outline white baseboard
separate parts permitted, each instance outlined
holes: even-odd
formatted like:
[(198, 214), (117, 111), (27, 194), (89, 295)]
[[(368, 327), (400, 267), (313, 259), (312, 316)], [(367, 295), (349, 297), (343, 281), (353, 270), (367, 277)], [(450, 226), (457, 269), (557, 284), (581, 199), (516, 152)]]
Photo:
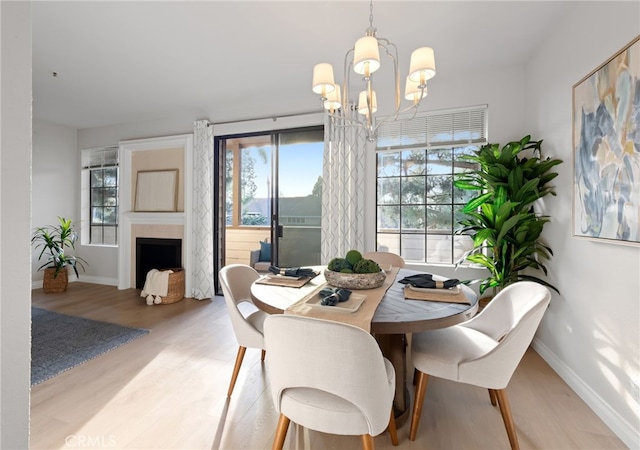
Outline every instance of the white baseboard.
[(587, 384), (572, 370), (549, 349), (543, 342), (538, 339), (534, 339), (532, 343), (532, 347), (595, 413), (630, 449), (640, 449), (640, 430), (630, 424), (614, 410)]
[(82, 275), (81, 279), (74, 279), (74, 281), (79, 281), (96, 284), (106, 285), (113, 286), (117, 286), (118, 282), (117, 278), (111, 278), (91, 276), (86, 275)]
[[(74, 275), (69, 275), (69, 282), (81, 281), (90, 283), (113, 286), (117, 286), (118, 284), (117, 278), (111, 278), (83, 275), (81, 280), (77, 278), (74, 273)], [(34, 280), (31, 285), (32, 290), (42, 288), (43, 284), (43, 280)]]

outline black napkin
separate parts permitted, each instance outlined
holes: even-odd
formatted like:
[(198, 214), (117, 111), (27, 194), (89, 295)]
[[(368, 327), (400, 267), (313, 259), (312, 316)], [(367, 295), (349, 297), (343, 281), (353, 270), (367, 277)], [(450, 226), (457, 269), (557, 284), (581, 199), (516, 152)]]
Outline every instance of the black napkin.
[(408, 284), (414, 287), (421, 288), (440, 288), (449, 289), (454, 287), (461, 283), (458, 279), (450, 279), (442, 281), (438, 281), (434, 280), (432, 274), (416, 274), (403, 278), (397, 282), (404, 284)]
[(274, 266), (270, 266), (268, 270), (272, 273), (277, 275), (281, 275), (293, 277), (306, 277), (313, 278), (318, 274), (312, 269), (308, 268), (279, 268)]
[(319, 295), (322, 297), (321, 304), (327, 306), (335, 306), (339, 302), (343, 302), (348, 300), (351, 293), (351, 291), (346, 289), (338, 288), (332, 288), (326, 287), (320, 290)]

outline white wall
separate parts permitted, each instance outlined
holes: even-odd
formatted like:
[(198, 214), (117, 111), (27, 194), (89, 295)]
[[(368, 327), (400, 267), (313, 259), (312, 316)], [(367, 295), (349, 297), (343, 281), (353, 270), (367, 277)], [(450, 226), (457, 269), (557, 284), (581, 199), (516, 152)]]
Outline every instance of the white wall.
[(429, 82), (429, 94), (425, 100), (424, 110), (437, 110), (483, 104), (487, 104), (489, 108), (488, 116), (489, 124), (489, 142), (505, 142), (523, 137), (528, 131), (524, 123), (524, 116), (525, 108), (523, 87), (524, 83), (524, 69), (521, 65), (509, 67), (497, 67), (490, 71), (480, 72), (476, 71), (464, 74), (438, 75)]
[(104, 127), (83, 129), (78, 131), (78, 146), (80, 149), (87, 148), (118, 145), (120, 141), (186, 134), (187, 133), (193, 133), (194, 121), (202, 118), (182, 114), (158, 120), (146, 121), (142, 120), (135, 123), (130, 123)]
[[(80, 182), (80, 155), (77, 130), (42, 120), (34, 119), (33, 124), (33, 146), (32, 191), (33, 204), (32, 221), (34, 226), (56, 225), (58, 216), (72, 219), (76, 225), (76, 230), (81, 233)], [(117, 285), (117, 247), (106, 247), (82, 245), (78, 239), (75, 253), (87, 261), (84, 272), (79, 268), (80, 280), (87, 282), (112, 285)], [(32, 288), (42, 287), (43, 271), (37, 270), (46, 260), (38, 261), (35, 250), (32, 254)], [(114, 140), (103, 145), (117, 145), (118, 141)], [(70, 280), (74, 282), (75, 276), (70, 271)], [(104, 144), (96, 144), (91, 147), (98, 147)]]
[[(33, 120), (32, 206), (32, 222), (34, 227), (58, 224), (58, 216), (71, 219), (76, 223), (78, 232), (80, 223), (79, 206), (79, 155), (77, 147), (77, 135), (76, 130), (39, 120)], [(43, 272), (37, 270), (46, 260), (38, 262), (36, 250), (32, 254), (32, 281), (42, 284)]]
[(0, 237), (0, 449), (26, 449), (29, 445), (30, 338), (30, 223), (31, 105), (31, 2), (0, 2)]
[(536, 137), (544, 139), (543, 149), (546, 153), (563, 159), (556, 185), (558, 196), (547, 202), (548, 212), (554, 219), (544, 232), (556, 255), (548, 266), (551, 280), (559, 289), (562, 295), (554, 295), (535, 342), (535, 347), (552, 366), (631, 449), (640, 447), (640, 424), (637, 386), (640, 380), (640, 248), (580, 240), (572, 237), (572, 181), (573, 173), (572, 134), (572, 86), (628, 43), (640, 33), (640, 4), (636, 2), (585, 2), (576, 5), (580, 13), (568, 15), (560, 27), (552, 33), (527, 64), (525, 74), (526, 125)]

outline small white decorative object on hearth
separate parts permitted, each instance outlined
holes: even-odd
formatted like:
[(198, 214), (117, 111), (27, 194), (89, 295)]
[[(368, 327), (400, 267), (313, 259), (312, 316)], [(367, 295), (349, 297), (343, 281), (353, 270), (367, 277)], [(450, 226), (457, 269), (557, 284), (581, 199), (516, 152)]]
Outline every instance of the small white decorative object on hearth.
[(167, 297), (168, 289), (169, 275), (174, 272), (171, 270), (166, 270), (160, 271), (156, 269), (152, 269), (147, 274), (144, 286), (141, 293), (141, 297), (146, 297), (147, 305), (158, 304), (162, 303), (162, 297)]

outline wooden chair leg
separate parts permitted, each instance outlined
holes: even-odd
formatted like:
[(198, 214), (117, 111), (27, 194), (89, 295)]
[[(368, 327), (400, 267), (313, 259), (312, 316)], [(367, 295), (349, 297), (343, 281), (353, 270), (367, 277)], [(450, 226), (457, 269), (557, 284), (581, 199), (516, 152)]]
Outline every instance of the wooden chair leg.
[(495, 390), (497, 401), (501, 412), (512, 450), (519, 450), (519, 445), (516, 432), (514, 423), (512, 417), (510, 406), (508, 400), (505, 389)]
[(375, 446), (374, 441), (372, 436), (368, 434), (363, 434), (365, 435), (361, 435), (362, 444), (363, 446), (363, 450), (375, 450)]
[(246, 351), (246, 347), (240, 346), (237, 355), (233, 372), (228, 391), (227, 396), (230, 397), (234, 388), (244, 356)]
[(412, 413), (410, 429), (410, 435), (409, 437), (411, 441), (415, 441), (420, 419), (425, 395), (427, 386), (428, 379), (428, 375), (422, 372), (418, 371), (418, 382), (415, 391), (413, 413)]
[(281, 413), (279, 417), (273, 444), (272, 446), (272, 450), (280, 450), (283, 448), (288, 428), (290, 423), (290, 419)]
[(264, 361), (265, 359), (266, 354), (266, 350), (262, 350), (261, 353), (261, 361)]
[(398, 444), (397, 428), (395, 418), (393, 406), (391, 408), (390, 418), (388, 426), (388, 430), (390, 435), (391, 441), (393, 446), (397, 446)]
[(491, 403), (494, 407), (495, 406), (497, 405), (495, 390), (491, 389), (488, 389), (489, 394)]

